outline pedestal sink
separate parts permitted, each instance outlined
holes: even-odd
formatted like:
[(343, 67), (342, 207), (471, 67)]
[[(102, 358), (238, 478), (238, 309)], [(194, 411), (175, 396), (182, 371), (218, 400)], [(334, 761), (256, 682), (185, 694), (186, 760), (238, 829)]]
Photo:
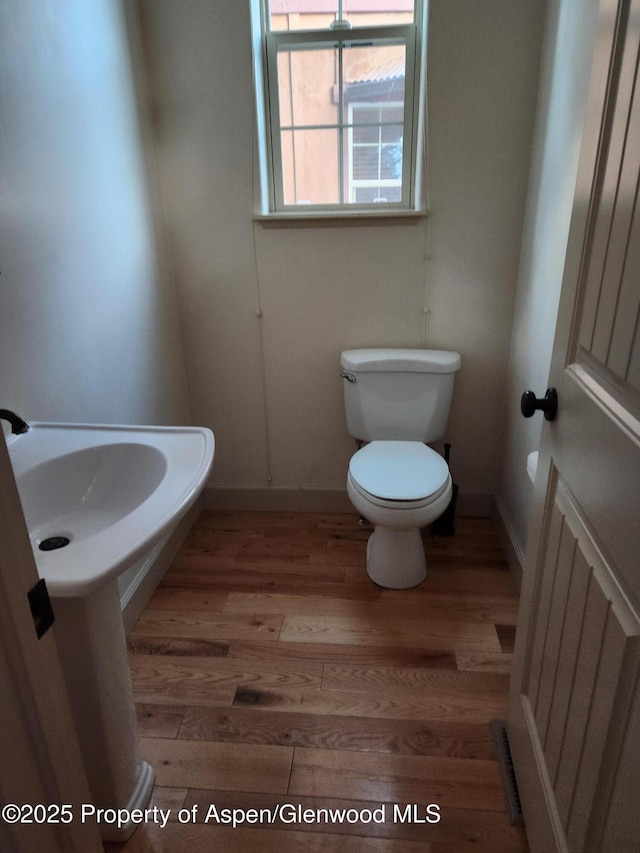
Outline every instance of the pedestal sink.
[[(117, 426), (35, 423), (27, 433), (9, 438), (7, 444), (40, 577), (45, 578), (55, 614), (55, 634), (94, 806), (100, 809), (132, 810), (145, 807), (153, 785), (153, 770), (138, 755), (135, 711), (116, 578), (170, 531), (198, 497), (209, 475), (214, 455), (214, 435), (206, 428)], [(114, 841), (126, 840), (136, 827), (132, 821), (118, 825), (109, 820), (101, 823), (102, 837)]]

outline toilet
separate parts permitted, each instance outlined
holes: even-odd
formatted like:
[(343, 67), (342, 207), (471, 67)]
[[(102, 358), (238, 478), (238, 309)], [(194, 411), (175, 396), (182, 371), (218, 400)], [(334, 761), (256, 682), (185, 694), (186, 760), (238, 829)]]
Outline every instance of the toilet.
[(460, 354), (438, 349), (358, 349), (343, 351), (341, 362), (348, 433), (363, 445), (350, 460), (347, 481), (347, 491), (354, 508), (375, 527), (367, 546), (366, 566), (369, 577), (381, 587), (402, 589), (418, 585), (426, 577), (426, 563), (420, 529), (436, 520), (448, 506), (452, 495), (452, 482), (448, 466), (443, 457), (426, 444), (444, 436), (450, 408), (455, 373), (460, 367)]

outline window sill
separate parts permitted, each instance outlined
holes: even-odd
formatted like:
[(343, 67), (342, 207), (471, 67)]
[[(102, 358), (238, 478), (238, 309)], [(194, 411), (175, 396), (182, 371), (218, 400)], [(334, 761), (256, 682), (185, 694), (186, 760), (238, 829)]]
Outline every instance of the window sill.
[(344, 213), (333, 211), (314, 211), (306, 213), (298, 212), (277, 212), (265, 214), (254, 214), (253, 220), (266, 228), (341, 227), (384, 226), (389, 225), (414, 225), (429, 215), (427, 210), (408, 211), (400, 210), (381, 212), (356, 212)]

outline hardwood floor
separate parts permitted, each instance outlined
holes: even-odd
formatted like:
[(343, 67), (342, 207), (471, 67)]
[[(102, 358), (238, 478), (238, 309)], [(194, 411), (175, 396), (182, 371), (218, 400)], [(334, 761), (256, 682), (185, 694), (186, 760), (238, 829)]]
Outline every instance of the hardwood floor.
[[(510, 826), (489, 726), (491, 719), (504, 717), (518, 598), (491, 520), (458, 518), (454, 538), (436, 538), (425, 532), (429, 577), (413, 590), (382, 590), (369, 580), (363, 567), (369, 528), (360, 526), (356, 515), (204, 512), (129, 637), (130, 661), (138, 713), (142, 755), (155, 768), (156, 784), (150, 805), (171, 811), (167, 826), (145, 823), (126, 844), (106, 847), (124, 853), (224, 851), (338, 851), (384, 853), (514, 853), (528, 850), (524, 830)], [(248, 820), (237, 828), (217, 822), (211, 804), (222, 818), (224, 809), (244, 810)], [(350, 808), (341, 822), (329, 822), (322, 810)], [(439, 805), (440, 822), (426, 822), (428, 804)], [(288, 804), (272, 823), (266, 820), (279, 804)]]

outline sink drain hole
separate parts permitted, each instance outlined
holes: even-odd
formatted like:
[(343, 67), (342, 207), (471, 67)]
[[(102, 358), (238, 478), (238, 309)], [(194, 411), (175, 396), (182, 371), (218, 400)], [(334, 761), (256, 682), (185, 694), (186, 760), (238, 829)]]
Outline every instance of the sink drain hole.
[(59, 549), (64, 547), (70, 543), (70, 539), (68, 537), (60, 535), (61, 536), (54, 536), (46, 538), (39, 543), (39, 549), (43, 551), (50, 551)]

